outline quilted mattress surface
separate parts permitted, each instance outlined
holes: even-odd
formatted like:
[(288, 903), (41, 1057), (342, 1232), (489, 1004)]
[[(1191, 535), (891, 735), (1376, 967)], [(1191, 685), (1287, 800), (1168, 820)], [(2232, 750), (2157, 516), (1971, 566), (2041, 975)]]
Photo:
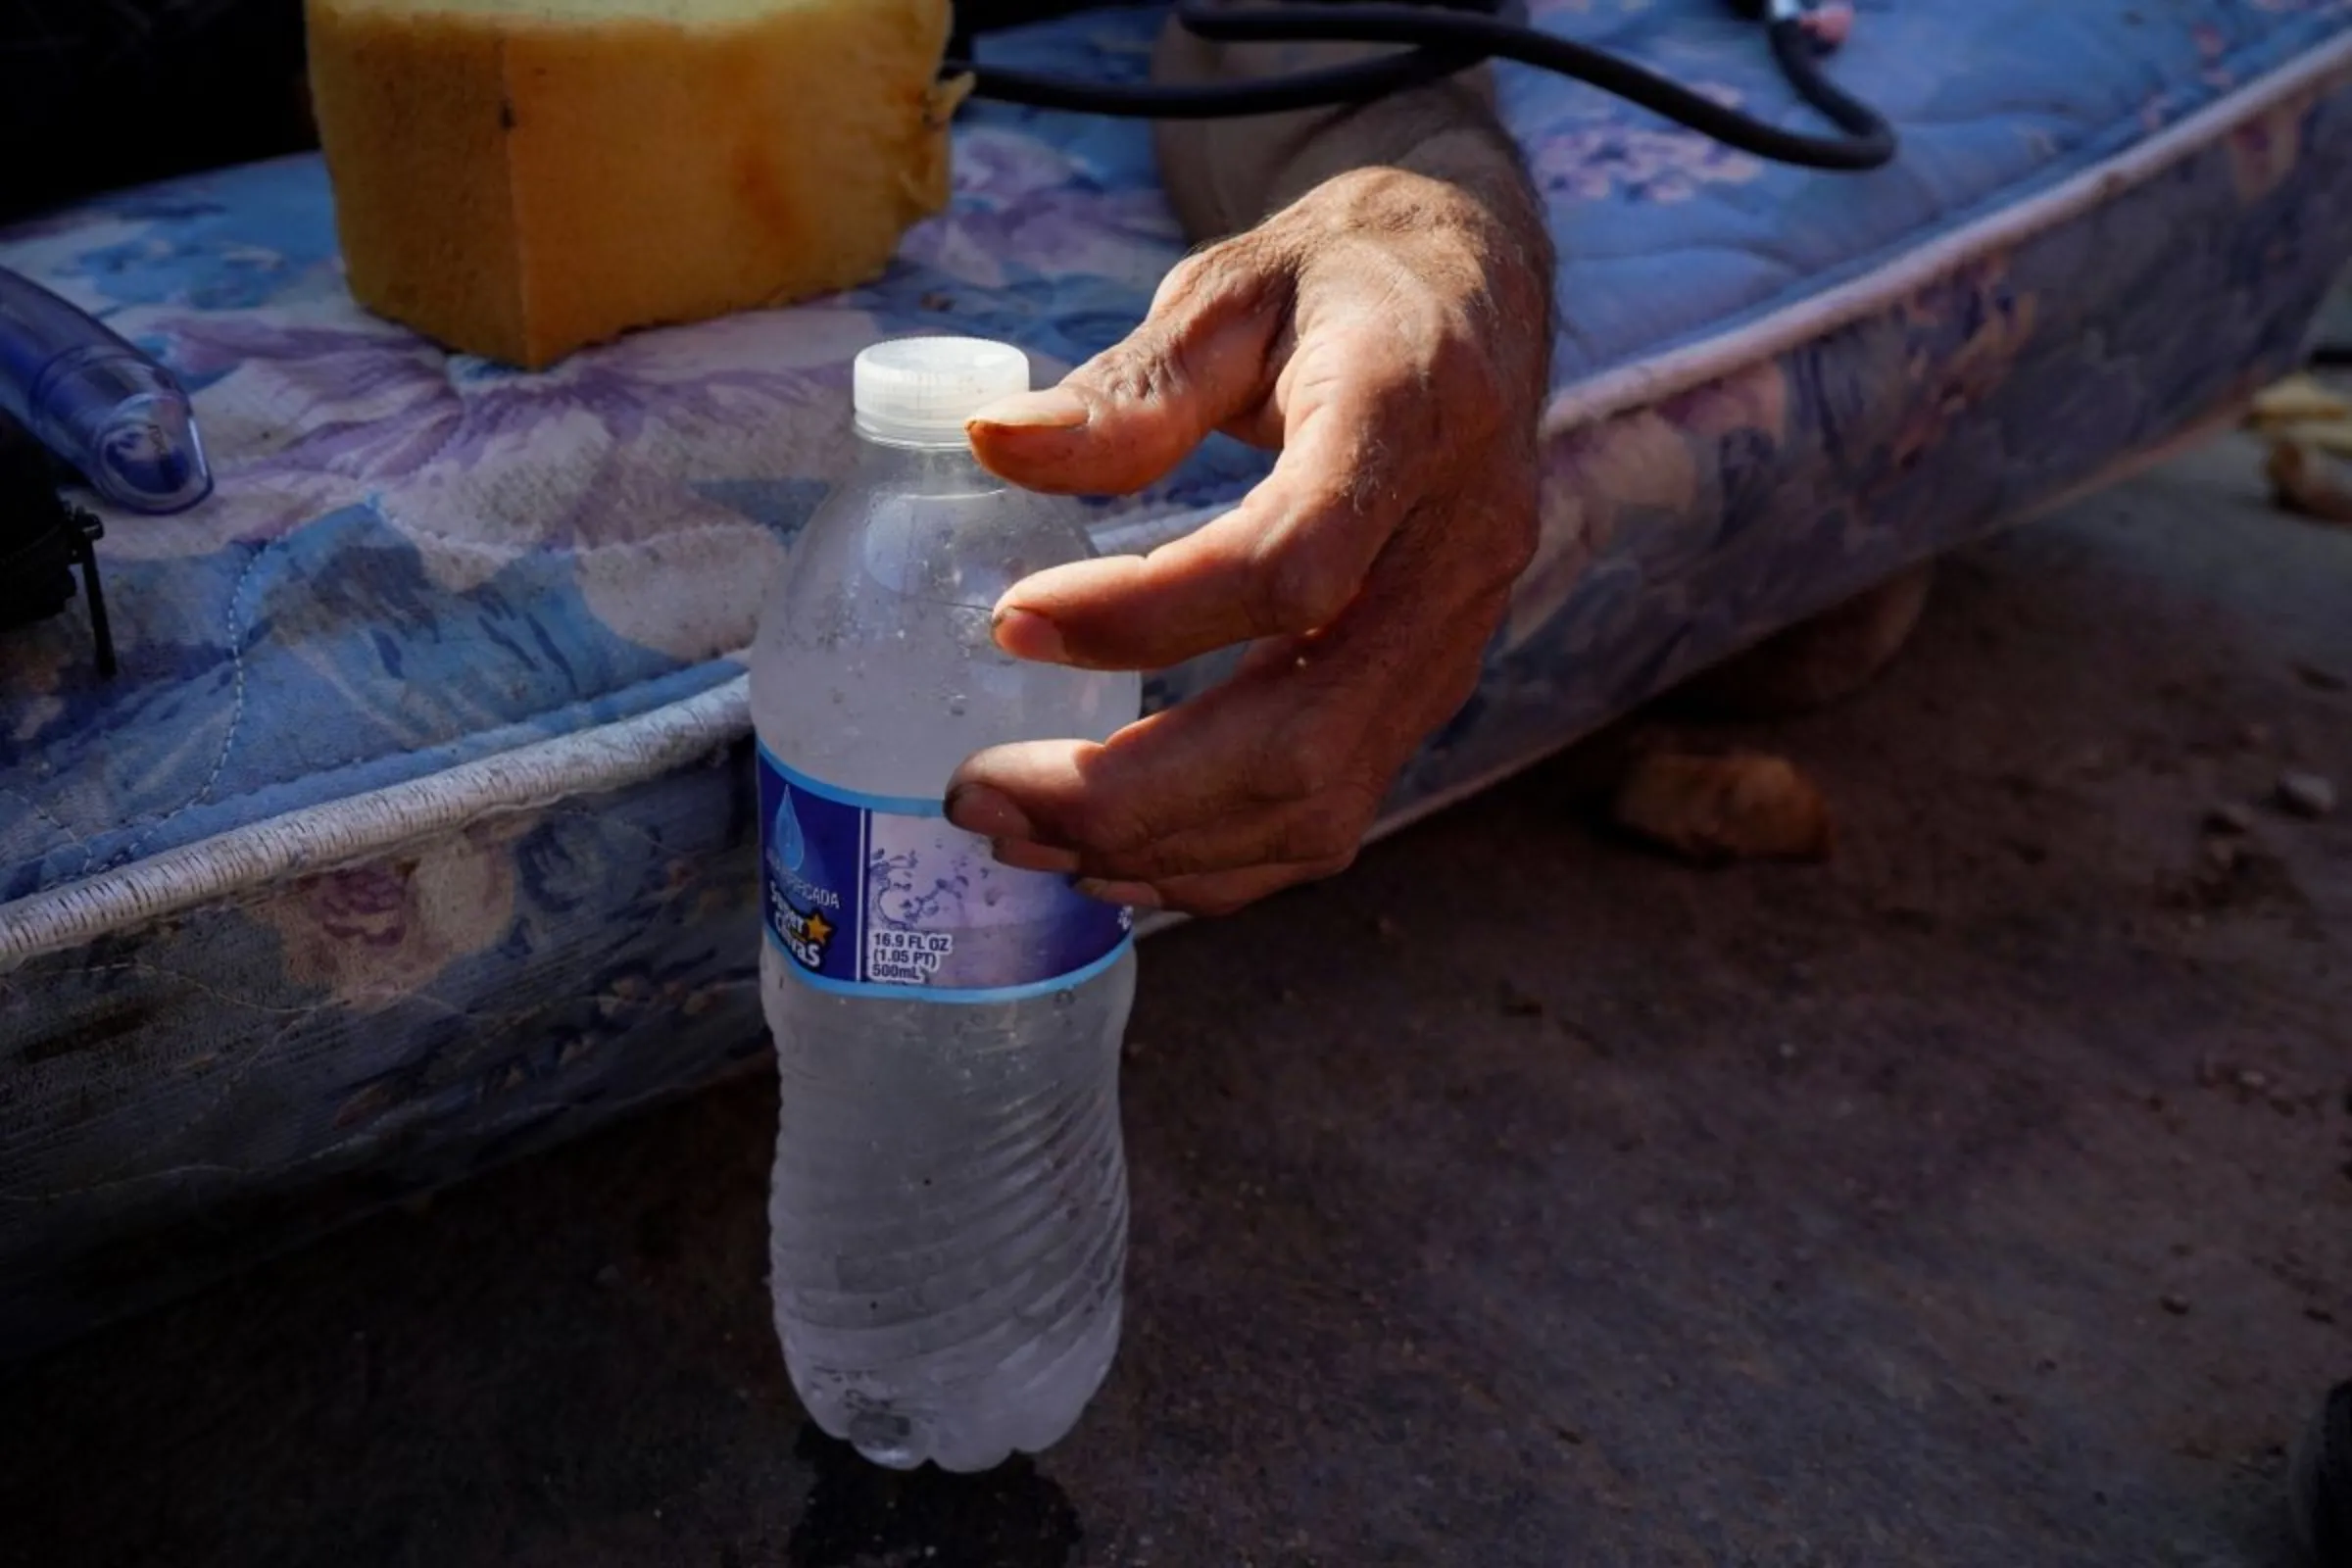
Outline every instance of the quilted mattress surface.
[[(194, 386), (221, 480), (215, 500), (177, 519), (109, 516), (102, 552), (123, 668), (101, 682), (75, 615), (0, 639), (0, 1343), (30, 1339), (198, 1267), (256, 1215), (285, 1234), (697, 1082), (760, 1052), (742, 668), (760, 591), (848, 457), (848, 363), (878, 336), (949, 329), (1016, 341), (1048, 376), (1124, 334), (1182, 247), (1139, 126), (976, 105), (961, 123), (954, 209), (915, 232), (880, 283), (817, 304), (627, 338), (533, 377), (449, 355), (356, 309), (342, 286), (322, 168), (294, 159), (115, 197), (0, 234), (0, 256), (159, 351)], [(1477, 698), (1400, 782), (1393, 823), (1537, 758), (1714, 661), (1913, 563), (2007, 522), (2186, 431), (2293, 360), (2312, 313), (2352, 249), (2352, 0), (1867, 0), (1835, 74), (1888, 114), (1905, 137), (1897, 166), (1857, 179), (1764, 166), (1573, 84), (1506, 69), (1502, 98), (1559, 236), (1561, 318), (1542, 557), (1527, 576)], [(1623, 52), (1750, 109), (1802, 122), (1756, 31), (1709, 0), (1537, 0), (1538, 23)], [(1162, 538), (1244, 492), (1264, 460), (1219, 442), (1151, 495), (1099, 504), (1098, 529), (1114, 549)], [(1111, 11), (1000, 40), (1001, 55), (1071, 75), (1141, 76), (1154, 20)], [(1183, 701), (1214, 663), (1159, 676), (1154, 701)]]

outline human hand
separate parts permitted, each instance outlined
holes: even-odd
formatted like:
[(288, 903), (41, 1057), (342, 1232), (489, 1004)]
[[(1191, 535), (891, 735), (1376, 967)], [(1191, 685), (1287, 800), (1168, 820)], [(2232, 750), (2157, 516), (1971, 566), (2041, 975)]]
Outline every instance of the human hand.
[(996, 640), (1014, 657), (1093, 668), (1156, 669), (1244, 641), (1253, 645), (1232, 680), (1098, 744), (1032, 741), (974, 756), (952, 780), (946, 809), (956, 825), (992, 838), (1004, 864), (1078, 876), (1095, 897), (1142, 907), (1216, 914), (1349, 865), (1394, 778), (1424, 739), (1464, 704), (1537, 535), (1537, 424), (1548, 375), (1550, 267), (1539, 218), (1492, 205), (1445, 180), (1384, 168), (1340, 175), (1253, 229), (1192, 257), (1167, 279), (1141, 328), (1052, 390), (997, 404), (970, 424), (981, 463), (1018, 485), (1059, 493), (1129, 493), (1166, 474), (1214, 430), (1282, 452), (1273, 471), (1234, 512), (1149, 556), (1073, 563), (1018, 583), (997, 607)]

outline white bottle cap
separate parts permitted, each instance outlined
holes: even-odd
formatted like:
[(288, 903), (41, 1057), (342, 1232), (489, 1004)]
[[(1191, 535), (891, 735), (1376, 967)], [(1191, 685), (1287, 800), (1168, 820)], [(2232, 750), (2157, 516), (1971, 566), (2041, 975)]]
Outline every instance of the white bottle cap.
[(859, 431), (877, 439), (921, 444), (962, 445), (964, 425), (971, 416), (998, 399), (1031, 390), (1031, 372), (1026, 354), (1012, 345), (972, 338), (939, 336), (899, 339), (871, 346), (858, 356), (854, 367), (854, 405)]

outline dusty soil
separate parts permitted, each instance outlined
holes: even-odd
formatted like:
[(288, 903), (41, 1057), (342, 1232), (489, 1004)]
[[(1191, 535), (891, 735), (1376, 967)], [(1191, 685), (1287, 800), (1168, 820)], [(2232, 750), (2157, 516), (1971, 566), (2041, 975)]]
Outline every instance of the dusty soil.
[(808, 1433), (764, 1320), (761, 1198), (773, 1102), (760, 1080), (717, 1092), (334, 1240), (177, 1308), (79, 1345), (0, 1383), (0, 1564), (900, 1568), (1068, 1564), (2278, 1564), (2280, 1448), (2325, 1382), (2352, 1373), (2352, 810), (2305, 821), (2271, 804), (2282, 769), (2352, 783), (2352, 532), (2295, 523), (2260, 506), (2257, 453), (2231, 442), (1947, 564), (1912, 653), (1860, 700), (1804, 721), (1740, 732), (1805, 765), (1835, 803), (1839, 852), (1828, 866), (1682, 870), (1594, 828), (1584, 800), (1604, 752), (1591, 748), (1377, 849), (1344, 881), (1150, 945), (1126, 1085), (1136, 1200), (1130, 1329), (1111, 1386), (1063, 1450), (977, 1482), (881, 1476)]

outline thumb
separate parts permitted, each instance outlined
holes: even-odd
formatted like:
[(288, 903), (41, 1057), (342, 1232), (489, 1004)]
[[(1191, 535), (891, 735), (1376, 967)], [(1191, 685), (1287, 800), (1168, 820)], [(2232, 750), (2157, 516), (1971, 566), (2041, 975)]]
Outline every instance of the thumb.
[(1026, 488), (1056, 493), (1121, 494), (1144, 488), (1179, 466), (1210, 433), (1241, 420), (1267, 403), (1275, 381), (1274, 352), (1289, 318), (1290, 279), (1249, 246), (1229, 245), (1195, 258), (1169, 276), (1146, 320), (1127, 339), (1074, 370), (1055, 388), (1004, 399), (982, 410), (967, 422), (967, 434), (978, 461), (997, 475)]

